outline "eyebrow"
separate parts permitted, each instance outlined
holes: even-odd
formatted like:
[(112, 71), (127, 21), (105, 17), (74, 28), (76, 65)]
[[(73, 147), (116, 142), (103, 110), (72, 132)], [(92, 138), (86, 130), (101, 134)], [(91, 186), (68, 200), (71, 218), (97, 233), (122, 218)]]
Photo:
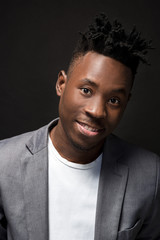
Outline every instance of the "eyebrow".
[[(81, 80), (83, 82), (87, 84), (89, 84), (95, 87), (98, 87), (98, 85), (94, 82), (87, 78), (85, 78)], [(118, 89), (113, 89), (112, 92), (115, 93), (120, 93), (124, 95), (126, 95), (126, 90), (123, 88), (116, 88)]]
[(99, 86), (94, 82), (87, 78), (83, 78), (85, 79), (80, 80), (87, 84), (89, 84), (95, 87)]
[(112, 92), (115, 93), (123, 93), (121, 94), (126, 95), (126, 90), (123, 88), (116, 88), (118, 89), (113, 89)]

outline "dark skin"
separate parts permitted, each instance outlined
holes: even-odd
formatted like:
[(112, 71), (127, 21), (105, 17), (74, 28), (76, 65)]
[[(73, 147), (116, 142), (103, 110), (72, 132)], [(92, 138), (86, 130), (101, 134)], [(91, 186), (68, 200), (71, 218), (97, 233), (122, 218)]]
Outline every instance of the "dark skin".
[(69, 75), (68, 78), (64, 71), (59, 72), (56, 88), (57, 95), (60, 97), (59, 108), (59, 116), (60, 118), (57, 125), (51, 131), (50, 136), (55, 147), (61, 156), (72, 162), (86, 164), (95, 160), (102, 151), (103, 145), (106, 138), (115, 129), (119, 122), (127, 105), (130, 95), (133, 79), (132, 71), (126, 66), (118, 61), (111, 58), (95, 52), (89, 52), (85, 55), (80, 57), (75, 63), (72, 70)]

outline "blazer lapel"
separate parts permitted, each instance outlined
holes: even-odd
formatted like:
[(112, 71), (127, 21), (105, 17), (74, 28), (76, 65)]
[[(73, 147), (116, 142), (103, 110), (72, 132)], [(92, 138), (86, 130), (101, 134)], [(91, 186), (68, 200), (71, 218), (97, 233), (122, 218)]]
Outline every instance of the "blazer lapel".
[(104, 147), (102, 165), (99, 186), (97, 204), (96, 218), (95, 231), (95, 240), (108, 240), (106, 239), (112, 240), (116, 240), (121, 212), (126, 185), (127, 182), (128, 170), (127, 166), (118, 163), (117, 160), (122, 156), (122, 150), (119, 151), (120, 147), (117, 143), (115, 139), (117, 139), (112, 135), (108, 137), (106, 143)]
[(36, 131), (32, 137), (27, 144), (27, 147), (30, 152), (30, 157), (27, 157), (22, 160), (22, 179), (23, 183), (24, 197), (26, 216), (28, 235), (28, 240), (34, 240), (36, 239), (41, 240), (48, 239), (49, 226), (48, 221), (48, 150), (47, 146), (48, 138), (48, 128), (51, 126), (46, 126)]

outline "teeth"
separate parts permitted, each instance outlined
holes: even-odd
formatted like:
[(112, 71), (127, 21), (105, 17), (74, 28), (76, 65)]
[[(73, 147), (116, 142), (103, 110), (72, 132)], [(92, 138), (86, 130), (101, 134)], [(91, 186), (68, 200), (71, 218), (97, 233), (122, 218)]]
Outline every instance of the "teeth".
[(85, 129), (93, 132), (98, 132), (98, 129), (89, 127), (88, 125), (82, 124), (81, 124)]

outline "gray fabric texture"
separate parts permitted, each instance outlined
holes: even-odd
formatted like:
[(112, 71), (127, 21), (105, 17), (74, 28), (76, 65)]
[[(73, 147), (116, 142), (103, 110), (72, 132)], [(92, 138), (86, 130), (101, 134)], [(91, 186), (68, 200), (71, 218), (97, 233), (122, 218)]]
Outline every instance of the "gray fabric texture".
[[(103, 151), (103, 155), (98, 194), (96, 214), (95, 233), (95, 240), (138, 240), (142, 239), (149, 240), (156, 240), (160, 239), (160, 161), (157, 155), (148, 151), (128, 143), (111, 134), (106, 140)], [(49, 129), (57, 125), (57, 119), (38, 130), (8, 139), (4, 140), (0, 142), (0, 240), (48, 240), (48, 158), (47, 145)]]

